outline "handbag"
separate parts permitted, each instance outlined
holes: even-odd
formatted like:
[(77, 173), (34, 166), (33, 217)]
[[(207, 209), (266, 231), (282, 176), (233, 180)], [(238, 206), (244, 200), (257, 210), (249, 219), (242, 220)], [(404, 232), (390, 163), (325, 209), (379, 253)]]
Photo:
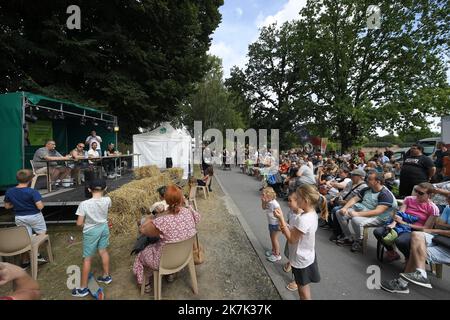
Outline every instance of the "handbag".
[(436, 244), (437, 245), (444, 247), (448, 249), (450, 249), (450, 237), (443, 236), (441, 235), (437, 235), (432, 238), (432, 242)]
[[(195, 238), (195, 240), (193, 246), (193, 254), (194, 264), (197, 265), (198, 265), (204, 262), (205, 258), (205, 255), (203, 246), (200, 245), (198, 237), (198, 233), (196, 233)], [(189, 210), (192, 215), (193, 220), (195, 225), (195, 220), (192, 207), (189, 207)]]
[(197, 265), (202, 264), (204, 261), (205, 260), (204, 249), (200, 244), (198, 238), (198, 234), (196, 234), (195, 237), (195, 239), (193, 247), (193, 252), (194, 264)]

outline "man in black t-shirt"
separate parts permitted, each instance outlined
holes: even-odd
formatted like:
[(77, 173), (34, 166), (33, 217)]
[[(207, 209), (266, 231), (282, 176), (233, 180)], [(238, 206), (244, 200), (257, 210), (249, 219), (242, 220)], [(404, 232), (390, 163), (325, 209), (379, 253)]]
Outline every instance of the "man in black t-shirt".
[(413, 144), (409, 151), (411, 152), (406, 156), (400, 173), (400, 181), (399, 194), (401, 198), (411, 195), (414, 186), (422, 182), (428, 182), (434, 176), (436, 169), (432, 160), (428, 157), (423, 154), (423, 147), (417, 144)]

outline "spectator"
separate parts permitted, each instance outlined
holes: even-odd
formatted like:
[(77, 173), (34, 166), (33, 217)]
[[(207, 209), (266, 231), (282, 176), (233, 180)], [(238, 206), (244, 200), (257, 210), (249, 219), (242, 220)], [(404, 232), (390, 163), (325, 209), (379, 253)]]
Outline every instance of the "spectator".
[(436, 184), (434, 189), (431, 191), (433, 192), (432, 201), (436, 204), (440, 211), (440, 213), (442, 213), (447, 205), (447, 197), (450, 196), (450, 182), (445, 182), (437, 184)]
[(423, 154), (423, 147), (414, 143), (410, 149), (410, 155), (406, 157), (403, 163), (400, 175), (400, 181), (399, 194), (402, 198), (410, 195), (415, 185), (416, 185), (422, 182), (429, 182), (432, 177), (434, 176), (436, 169), (431, 159)]
[(27, 274), (25, 270), (15, 265), (8, 263), (4, 262), (0, 262), (0, 287), (12, 281), (13, 283), (14, 291), (11, 295), (7, 296), (0, 296), (0, 300), (39, 300), (41, 295), (37, 281), (33, 279)]
[(358, 169), (351, 171), (351, 182), (347, 184), (343, 191), (338, 194), (336, 198), (335, 198), (330, 201), (331, 215), (331, 222), (333, 233), (329, 240), (332, 241), (336, 241), (343, 236), (342, 230), (336, 216), (337, 211), (338, 211), (351, 199), (359, 194), (363, 190), (368, 187), (364, 180), (366, 175), (365, 171)]
[(41, 234), (45, 234), (47, 230), (45, 221), (41, 211), (45, 207), (42, 201), (42, 197), (39, 192), (29, 187), (29, 184), (33, 178), (33, 174), (30, 170), (22, 169), (17, 172), (16, 177), (18, 184), (17, 186), (6, 191), (4, 201), (6, 209), (13, 209), (15, 216), (15, 222), (17, 226), (25, 226), (27, 229), (30, 236), (34, 233)]
[[(338, 211), (336, 217), (346, 238), (336, 241), (339, 244), (347, 245), (352, 244), (351, 251), (354, 252), (361, 251), (362, 247), (363, 231), (364, 227), (375, 227), (384, 225), (393, 211), (397, 209), (397, 202), (393, 194), (384, 185), (384, 179), (383, 175), (372, 171), (368, 176), (367, 183), (369, 187), (363, 190), (345, 204), (343, 208)], [(355, 234), (353, 242), (351, 232), (349, 228), (349, 221), (350, 219)]]
[(388, 163), (390, 160), (394, 154), (395, 153), (388, 148), (390, 147), (386, 147), (385, 149), (384, 156), (386, 156), (388, 159)]
[(205, 186), (209, 178), (209, 186), (207, 186), (209, 191), (212, 192), (211, 186), (212, 182), (212, 178), (214, 174), (213, 166), (208, 166), (205, 172), (205, 174), (203, 178), (201, 179), (197, 179), (197, 185), (200, 186)]
[(261, 198), (262, 208), (265, 212), (267, 216), (268, 222), (268, 226), (272, 247), (272, 251), (266, 251), (265, 254), (267, 258), (270, 262), (275, 262), (281, 260), (279, 240), (278, 240), (280, 233), (280, 229), (277, 218), (274, 217), (274, 211), (278, 208), (280, 208), (280, 206), (276, 199), (276, 194), (272, 187), (267, 187), (262, 190)]
[[(409, 196), (405, 198), (403, 203), (399, 210), (419, 219), (413, 224), (409, 224), (403, 221), (400, 217), (396, 216), (393, 220), (399, 224), (405, 224), (410, 226), (413, 230), (420, 231), (424, 229), (432, 229), (436, 219), (439, 215), (439, 208), (430, 200), (434, 187), (429, 183), (424, 182), (416, 186), (414, 190), (417, 195), (415, 196)], [(407, 260), (409, 257), (409, 252), (411, 233), (409, 232), (403, 232), (395, 239), (395, 244), (399, 250), (403, 253)], [(386, 246), (387, 251), (386, 254), (386, 261), (391, 262), (400, 258), (398, 254), (392, 246)], [(375, 237), (381, 242), (385, 229), (383, 226), (374, 230)]]
[(450, 181), (450, 155), (448, 154), (444, 156), (442, 160), (442, 180), (445, 181)]
[[(24, 169), (17, 171), (16, 178), (19, 184), (15, 187), (7, 190), (5, 194), (4, 203), (5, 209), (13, 209), (15, 217), (15, 224), (18, 226), (25, 226), (30, 236), (34, 233), (39, 234), (45, 234), (47, 231), (46, 223), (41, 211), (45, 207), (42, 201), (42, 197), (38, 191), (29, 187), (29, 185), (33, 177), (31, 170)], [(29, 263), (29, 257), (27, 254), (23, 254), (23, 266), (26, 267)], [(38, 258), (38, 262), (46, 262), (46, 260), (42, 258)]]
[(97, 278), (97, 281), (107, 284), (112, 283), (112, 278), (110, 274), (110, 260), (107, 248), (109, 245), (109, 230), (107, 221), (108, 215), (108, 211), (111, 206), (111, 198), (102, 196), (107, 186), (105, 180), (95, 180), (90, 183), (89, 191), (92, 193), (92, 198), (81, 202), (76, 212), (77, 218), (77, 226), (83, 227), (83, 264), (80, 288), (73, 289), (72, 296), (79, 297), (83, 297), (89, 294), (89, 289), (87, 289), (89, 273), (90, 273), (92, 260), (97, 251), (101, 257), (103, 270), (103, 274)]
[[(292, 219), (294, 219), (296, 215), (300, 214), (303, 212), (299, 207), (298, 209), (296, 192), (293, 192), (288, 195), (288, 203), (289, 211), (287, 215), (287, 224), (290, 225), (292, 224)], [(289, 283), (286, 287), (289, 291), (297, 291), (298, 287), (294, 278), (294, 280)], [(292, 270), (290, 262), (288, 261), (283, 267), (284, 272), (289, 272)], [(286, 242), (284, 252), (285, 256), (289, 259), (289, 249), (288, 242)]]
[[(436, 168), (436, 174), (438, 177), (438, 182), (440, 179), (439, 177), (443, 172), (444, 163), (443, 160), (445, 156), (448, 156), (447, 149), (443, 142), (438, 142), (436, 148), (436, 149), (432, 156), (433, 160), (434, 160), (434, 164)], [(450, 175), (450, 171), (448, 175), (449, 177)]]
[[(427, 276), (426, 267), (426, 263), (445, 264), (450, 264), (450, 248), (439, 245), (433, 242), (433, 238), (437, 235), (446, 237), (450, 237), (450, 208), (446, 207), (443, 215), (437, 220), (436, 229), (424, 229), (423, 232), (412, 232), (411, 236), (410, 253), (410, 257), (407, 262), (404, 273), (400, 273), (400, 278), (381, 282), (381, 288), (392, 293), (409, 293), (408, 281), (420, 286), (428, 288), (432, 288), (430, 280)], [(450, 198), (447, 200), (450, 202)]]
[[(287, 225), (284, 220), (283, 213), (280, 208), (275, 210), (274, 215), (279, 221), (280, 229), (287, 239), (289, 251), (289, 259), (294, 277), (298, 287), (299, 296), (301, 300), (311, 300), (310, 283), (316, 283), (320, 281), (320, 277), (315, 249), (315, 235), (318, 225), (318, 216), (314, 207), (319, 203), (320, 195), (315, 186), (304, 184), (297, 189), (297, 205), (302, 211), (292, 217), (290, 225)], [(326, 207), (326, 202), (322, 201), (321, 218), (326, 221), (328, 213)]]
[(57, 161), (63, 161), (70, 160), (70, 157), (64, 157), (57, 151), (55, 149), (56, 145), (54, 140), (50, 140), (46, 142), (44, 147), (37, 149), (33, 157), (34, 166), (36, 173), (47, 173), (47, 164), (43, 160), (49, 161), (50, 175), (51, 181), (55, 181), (55, 186), (59, 186), (60, 180), (64, 179), (70, 175), (70, 168), (64, 166), (58, 165)]
[(91, 130), (91, 135), (86, 138), (85, 143), (89, 145), (89, 149), (93, 148), (92, 147), (92, 143), (96, 142), (96, 148), (93, 150), (96, 151), (100, 154), (101, 154), (101, 148), (102, 138), (95, 133), (97, 132), (93, 130), (92, 132)]
[(315, 185), (316, 183), (315, 177), (312, 169), (303, 161), (301, 161), (301, 165), (299, 169), (296, 174), (295, 187), (296, 188), (297, 188), (302, 185), (305, 184)]
[[(148, 246), (138, 254), (134, 262), (133, 271), (136, 276), (138, 285), (142, 284), (144, 276), (144, 266), (150, 270), (149, 277), (153, 276), (153, 270), (158, 270), (163, 246), (167, 243), (182, 241), (193, 237), (196, 233), (196, 226), (200, 219), (200, 215), (190, 207), (184, 207), (184, 198), (181, 190), (177, 186), (171, 185), (167, 187), (164, 197), (166, 202), (169, 207), (166, 214), (152, 219), (147, 219), (140, 228), (140, 232), (150, 237), (160, 237), (161, 240)], [(150, 283), (146, 284), (146, 292), (150, 292)]]

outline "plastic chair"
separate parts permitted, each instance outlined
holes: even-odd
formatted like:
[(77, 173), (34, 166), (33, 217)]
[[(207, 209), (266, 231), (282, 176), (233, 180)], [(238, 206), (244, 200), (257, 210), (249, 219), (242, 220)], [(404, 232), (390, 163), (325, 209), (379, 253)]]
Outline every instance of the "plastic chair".
[[(33, 172), (33, 178), (31, 184), (31, 188), (35, 189), (34, 188), (37, 181), (38, 177), (43, 176), (45, 176), (46, 178), (47, 184), (48, 182), (48, 178), (47, 178), (48, 173), (36, 173), (34, 166), (34, 164), (33, 160), (30, 160), (31, 167)], [(48, 185), (49, 192), (51, 192), (51, 182), (49, 187)]]
[[(154, 287), (154, 300), (162, 300), (161, 292), (162, 286), (162, 276), (176, 273), (188, 266), (192, 284), (192, 287), (194, 294), (198, 294), (198, 286), (193, 256), (193, 247), (195, 236), (191, 238), (178, 242), (170, 243), (166, 243), (163, 247), (160, 261), (159, 270), (153, 271)], [(147, 279), (148, 268), (144, 272), (144, 278), (141, 287), (141, 294), (143, 296)]]
[(189, 204), (193, 204), (195, 210), (197, 211), (196, 195), (197, 191), (197, 186), (192, 186), (190, 189), (188, 201), (189, 201)]
[(37, 280), (38, 262), (38, 250), (41, 244), (47, 241), (47, 253), (50, 262), (53, 262), (53, 258), (49, 236), (45, 234), (30, 236), (25, 226), (17, 226), (19, 227), (4, 228), (0, 229), (0, 257), (5, 256), (5, 257), (18, 255), (29, 251), (30, 253), (31, 271), (33, 279)]
[(197, 185), (197, 188), (202, 190), (204, 195), (204, 197), (206, 200), (208, 196), (209, 198), (209, 189), (208, 189), (211, 179), (211, 178), (209, 175), (206, 182), (205, 181), (205, 186), (201, 186)]

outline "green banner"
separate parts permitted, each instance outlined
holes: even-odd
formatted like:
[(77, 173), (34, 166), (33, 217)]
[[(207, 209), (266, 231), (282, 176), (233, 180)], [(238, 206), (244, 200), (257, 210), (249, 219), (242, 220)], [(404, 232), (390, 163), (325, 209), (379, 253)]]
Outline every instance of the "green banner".
[(43, 146), (48, 140), (53, 139), (53, 131), (52, 122), (50, 121), (43, 120), (39, 120), (34, 123), (29, 123), (29, 138), (31, 146)]

